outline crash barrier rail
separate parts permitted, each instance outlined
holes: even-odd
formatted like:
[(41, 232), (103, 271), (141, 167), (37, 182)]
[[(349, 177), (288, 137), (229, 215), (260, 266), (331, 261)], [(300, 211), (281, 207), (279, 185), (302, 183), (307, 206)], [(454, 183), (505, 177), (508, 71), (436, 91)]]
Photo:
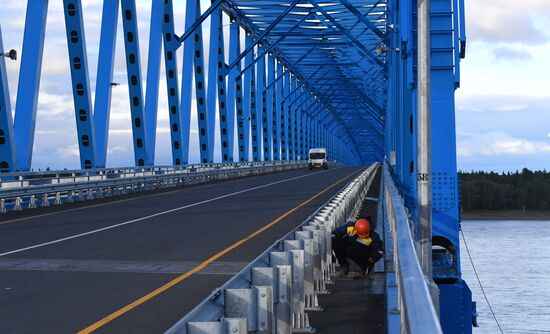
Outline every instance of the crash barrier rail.
[(2, 174), (0, 181), (0, 213), (15, 210), (60, 204), (70, 202), (94, 199), (142, 191), (202, 183), (246, 176), (263, 174), (286, 170), (298, 169), (307, 167), (307, 161), (288, 161), (225, 163), (176, 166), (96, 169), (68, 171), (11, 173)]
[(222, 286), (215, 290), (201, 303), (165, 332), (169, 334), (242, 334), (251, 332), (258, 333), (312, 333), (316, 330), (309, 323), (307, 312), (323, 310), (318, 302), (317, 295), (327, 293), (326, 285), (332, 283), (332, 277), (336, 272), (332, 257), (331, 240), (331, 230), (357, 216), (375, 174), (380, 165), (376, 163), (361, 173), (294, 230), (276, 242)]
[(386, 253), (386, 259), (392, 262), (388, 267), (388, 273), (393, 267), (397, 292), (397, 307), (390, 312), (399, 313), (401, 329), (395, 332), (417, 334), (443, 334), (437, 313), (434, 307), (430, 293), (429, 284), (422, 271), (416, 250), (414, 238), (414, 224), (409, 219), (401, 196), (398, 191), (390, 174), (388, 166), (384, 164), (383, 173), (383, 182), (384, 202), (386, 211), (383, 215), (388, 219), (385, 228), (389, 228), (390, 240), (385, 241), (393, 245), (392, 251)]

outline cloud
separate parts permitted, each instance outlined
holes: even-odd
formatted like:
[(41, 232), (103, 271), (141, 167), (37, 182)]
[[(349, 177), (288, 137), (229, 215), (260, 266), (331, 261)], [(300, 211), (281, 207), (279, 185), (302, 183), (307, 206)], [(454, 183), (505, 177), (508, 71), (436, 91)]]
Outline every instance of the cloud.
[(550, 152), (550, 142), (540, 141), (533, 141), (522, 138), (515, 138), (504, 132), (498, 131), (497, 132), (479, 133), (459, 133), (457, 141), (457, 152), (459, 157), (473, 157), (478, 155), (487, 156), (518, 156), (529, 155), (546, 154)]
[(534, 18), (536, 16), (541, 17), (550, 16), (550, 2), (543, 0), (526, 0), (522, 1), (519, 9), (517, 1), (511, 0), (500, 0), (497, 2), (490, 0), (467, 0), (466, 6), (467, 33), (472, 39), (493, 43), (504, 42), (506, 43), (515, 42), (523, 44), (539, 44), (549, 42), (550, 36), (544, 31), (546, 30), (536, 24)]
[(55, 152), (56, 156), (60, 156), (65, 158), (69, 157), (71, 158), (76, 157), (77, 159), (80, 155), (79, 154), (79, 150), (78, 145), (74, 144), (76, 145), (72, 145), (65, 147), (58, 148)]
[(530, 51), (527, 47), (521, 47), (521, 48), (510, 46), (501, 46), (493, 49), (492, 51), (494, 56), (497, 61), (505, 61), (522, 62), (529, 61), (533, 59), (533, 57)]
[(529, 97), (521, 96), (497, 95), (481, 95), (471, 96), (457, 95), (457, 103), (458, 107), (461, 111), (472, 112), (511, 112), (516, 113), (524, 111), (534, 106), (546, 103), (550, 104), (550, 101), (543, 101)]

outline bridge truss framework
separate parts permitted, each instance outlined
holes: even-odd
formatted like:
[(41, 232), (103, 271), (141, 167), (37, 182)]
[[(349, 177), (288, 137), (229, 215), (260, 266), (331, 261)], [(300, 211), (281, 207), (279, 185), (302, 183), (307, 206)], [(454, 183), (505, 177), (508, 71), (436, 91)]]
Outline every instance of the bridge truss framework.
[[(65, 24), (81, 167), (85, 169), (106, 167), (117, 24), (122, 20), (135, 166), (154, 166), (161, 59), (164, 63), (169, 119), (172, 162), (175, 166), (189, 164), (189, 150), (199, 150), (201, 163), (213, 163), (215, 149), (219, 150), (222, 162), (288, 160), (303, 159), (311, 147), (326, 147), (330, 158), (344, 163), (365, 165), (384, 160), (388, 162), (413, 221), (417, 222), (416, 75), (416, 0), (237, 0), (185, 0), (185, 31), (176, 32), (173, 0), (152, 1), (146, 79), (142, 78), (136, 0), (104, 0), (94, 103), (91, 90), (86, 41), (81, 0), (63, 0)], [(459, 226), (460, 222), (456, 158), (454, 93), (460, 82), (460, 59), (465, 53), (464, 0), (431, 0), (432, 190), (433, 241), (448, 252), (434, 259), (434, 276), (446, 301), (458, 300), (467, 286), (460, 278)], [(49, 0), (28, 0), (14, 120), (4, 57), (0, 57), (0, 171), (5, 172), (28, 171), (31, 167), (48, 6)], [(199, 147), (190, 147), (191, 113), (197, 114)], [(442, 320), (442, 325), (461, 322), (451, 316)], [(453, 302), (446, 302), (440, 307), (454, 310)], [(178, 69), (178, 57), (183, 57), (183, 69)], [(0, 29), (0, 53), (4, 53)], [(217, 131), (221, 142), (215, 144)]]

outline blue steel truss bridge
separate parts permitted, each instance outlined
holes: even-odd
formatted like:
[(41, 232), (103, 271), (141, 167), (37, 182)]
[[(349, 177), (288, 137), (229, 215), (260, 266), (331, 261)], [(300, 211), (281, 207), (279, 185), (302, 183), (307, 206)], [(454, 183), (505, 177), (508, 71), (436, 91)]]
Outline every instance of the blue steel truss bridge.
[[(0, 332), (5, 333), (363, 333), (471, 333), (477, 316), (469, 287), (461, 277), (459, 180), (456, 173), (455, 92), (460, 87), (460, 61), (466, 54), (464, 0), (83, 0), (30, 0), (22, 3), (21, 16), (0, 22), (6, 28), (21, 31), (21, 49), (4, 43), (0, 34)], [(48, 61), (44, 56), (45, 40), (61, 37), (67, 53), (66, 83), (70, 83), (80, 169), (34, 171), (36, 118), (41, 112), (39, 90)], [(384, 242), (384, 257), (367, 277), (353, 279), (337, 276), (338, 267), (331, 246), (331, 231), (347, 222), (367, 217)], [(110, 166), (109, 136), (112, 105), (125, 105), (134, 164), (121, 167)], [(309, 150), (324, 147), (327, 168), (313, 170)], [(157, 140), (159, 116), (168, 117), (169, 141)], [(157, 147), (171, 153), (171, 163), (162, 166), (154, 161)], [(46, 32), (53, 21), (66, 28), (63, 36), (51, 36)], [(113, 91), (119, 85), (128, 89), (124, 104), (119, 104)], [(87, 43), (85, 27), (98, 32), (99, 43)], [(126, 81), (115, 82), (114, 75), (122, 70)], [(16, 61), (20, 72), (6, 71)], [(116, 50), (117, 41), (123, 41), (123, 50)], [(125, 57), (117, 66), (117, 52)], [(140, 40), (141, 30), (150, 34)]]

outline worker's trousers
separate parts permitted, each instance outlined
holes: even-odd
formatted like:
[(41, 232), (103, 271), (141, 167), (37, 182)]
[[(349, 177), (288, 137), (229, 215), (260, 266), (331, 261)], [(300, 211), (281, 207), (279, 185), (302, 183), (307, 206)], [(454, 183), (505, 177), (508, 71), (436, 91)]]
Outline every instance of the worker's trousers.
[(372, 268), (373, 263), (369, 261), (372, 255), (373, 251), (372, 247), (367, 246), (360, 243), (352, 240), (340, 239), (332, 238), (332, 247), (338, 262), (340, 266), (349, 266), (348, 258), (356, 263), (360, 267), (363, 272), (367, 270)]

